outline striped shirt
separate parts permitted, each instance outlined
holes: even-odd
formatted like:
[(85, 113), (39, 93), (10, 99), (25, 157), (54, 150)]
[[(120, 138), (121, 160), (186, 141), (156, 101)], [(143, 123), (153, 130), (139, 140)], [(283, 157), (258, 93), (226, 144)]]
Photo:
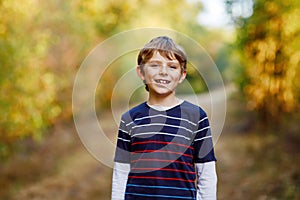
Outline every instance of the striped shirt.
[(161, 111), (151, 108), (145, 103), (138, 105), (122, 115), (119, 129), (116, 153), (115, 156), (115, 162), (126, 163), (130, 163), (130, 171), (126, 185), (125, 200), (136, 200), (141, 199), (145, 200), (174, 199), (196, 199), (196, 195), (195, 182), (196, 176), (194, 164), (215, 161), (212, 138), (206, 113), (199, 107), (188, 102), (184, 101), (183, 103), (167, 110)]

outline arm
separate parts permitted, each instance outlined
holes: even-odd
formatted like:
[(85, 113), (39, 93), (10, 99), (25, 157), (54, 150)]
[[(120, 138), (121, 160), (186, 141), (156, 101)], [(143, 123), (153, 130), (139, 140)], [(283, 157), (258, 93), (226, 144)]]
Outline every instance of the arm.
[(216, 200), (217, 196), (217, 177), (216, 173), (215, 164), (216, 159), (214, 153), (214, 148), (211, 131), (206, 113), (201, 112), (201, 116), (202, 116), (198, 123), (198, 130), (194, 133), (196, 133), (194, 141), (195, 155), (194, 159), (197, 175), (197, 200)]
[(112, 189), (111, 200), (124, 200), (125, 196), (126, 185), (130, 168), (130, 164), (126, 163), (124, 163), (114, 162), (113, 176), (112, 181)]
[(197, 181), (197, 200), (216, 200), (217, 186), (217, 178), (215, 166), (215, 161), (210, 161), (212, 162), (200, 163), (196, 163)]
[(125, 120), (121, 119), (120, 126), (119, 126), (117, 143), (114, 161), (114, 165), (112, 181), (112, 187), (111, 200), (124, 200), (125, 196), (126, 184), (127, 184), (128, 176), (130, 169), (130, 139), (129, 131), (126, 125)]

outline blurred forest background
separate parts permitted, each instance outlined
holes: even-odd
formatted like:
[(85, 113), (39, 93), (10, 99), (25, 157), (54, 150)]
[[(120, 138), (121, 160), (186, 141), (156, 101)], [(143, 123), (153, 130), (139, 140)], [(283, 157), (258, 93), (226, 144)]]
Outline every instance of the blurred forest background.
[[(0, 153), (0, 199), (109, 199), (111, 170), (97, 162), (86, 157), (87, 151), (81, 152), (82, 147), (74, 129), (72, 118), (72, 87), (77, 70), (85, 57), (100, 42), (120, 32), (141, 27), (157, 27), (174, 29), (192, 38), (203, 46), (215, 62), (224, 79), (225, 85), (234, 85), (236, 91), (229, 96), (227, 117), (223, 133), (216, 147), (218, 157), (219, 191), (219, 199), (300, 199), (300, 124), (300, 78), (300, 22), (300, 2), (292, 0), (221, 0), (231, 18), (231, 23), (226, 27), (207, 27), (199, 23), (199, 15), (204, 9), (202, 1), (192, 0), (173, 1), (122, 0), (80, 0), (68, 1), (50, 0), (46, 1), (30, 0), (25, 1), (9, 0), (0, 0)], [(108, 70), (102, 78), (108, 82), (104, 85), (99, 85), (97, 108), (102, 111), (109, 109), (113, 84), (120, 75), (118, 71)], [(190, 71), (189, 80), (196, 92), (205, 92), (205, 88), (194, 71)]]

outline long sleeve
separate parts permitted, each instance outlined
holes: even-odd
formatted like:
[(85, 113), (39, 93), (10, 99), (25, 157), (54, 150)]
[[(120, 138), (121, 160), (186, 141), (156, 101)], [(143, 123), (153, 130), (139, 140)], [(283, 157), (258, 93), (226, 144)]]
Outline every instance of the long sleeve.
[(114, 161), (114, 165), (112, 181), (112, 187), (111, 200), (124, 200), (125, 198), (125, 193), (128, 176), (130, 169), (130, 140), (131, 138), (129, 134), (129, 131), (124, 120), (124, 116), (122, 116), (118, 132), (118, 136), (116, 149)]
[(115, 155), (114, 162), (125, 163), (130, 163), (130, 155), (131, 149), (130, 151), (131, 145), (131, 137), (126, 123), (124, 119), (126, 117), (123, 115), (121, 120), (118, 132), (118, 136), (116, 150)]
[(113, 176), (112, 181), (112, 187), (111, 200), (124, 200), (125, 196), (126, 185), (130, 168), (130, 164), (126, 163), (124, 163), (114, 162)]
[(197, 200), (216, 200), (217, 198), (217, 177), (215, 165), (215, 161), (210, 161), (212, 162), (200, 163), (196, 163), (197, 179)]

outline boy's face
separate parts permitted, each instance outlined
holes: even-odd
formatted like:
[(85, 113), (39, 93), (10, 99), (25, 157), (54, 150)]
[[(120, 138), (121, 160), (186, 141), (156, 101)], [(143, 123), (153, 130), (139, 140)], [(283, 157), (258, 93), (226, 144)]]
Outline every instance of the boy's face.
[(163, 56), (157, 51), (155, 51), (152, 56), (147, 63), (142, 66), (138, 66), (137, 69), (138, 74), (143, 81), (148, 85), (150, 93), (154, 93), (160, 95), (166, 95), (174, 92), (178, 84), (182, 82), (186, 76), (186, 72), (182, 70), (180, 65), (177, 59), (169, 59)]

